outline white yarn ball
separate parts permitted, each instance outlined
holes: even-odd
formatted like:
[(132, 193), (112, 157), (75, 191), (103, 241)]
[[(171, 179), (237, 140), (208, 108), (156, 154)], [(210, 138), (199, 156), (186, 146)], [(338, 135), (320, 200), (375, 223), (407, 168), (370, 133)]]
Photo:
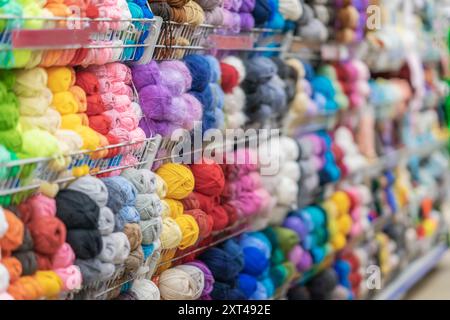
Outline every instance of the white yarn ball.
[(284, 152), (286, 156), (285, 155), (285, 160), (288, 161), (296, 161), (299, 157), (300, 152), (299, 147), (296, 141), (291, 138), (284, 136), (283, 135), (280, 139), (280, 145), (282, 152)]
[(228, 64), (232, 66), (238, 71), (239, 77), (239, 83), (242, 83), (244, 80), (246, 76), (246, 70), (244, 64), (241, 59), (235, 56), (229, 56), (224, 59), (221, 61)]
[(226, 117), (226, 128), (229, 129), (238, 129), (244, 126), (247, 120), (247, 119), (246, 115), (242, 112), (234, 112), (236, 113), (227, 114)]
[(227, 113), (232, 113), (236, 112), (241, 111), (243, 110), (246, 102), (246, 96), (244, 91), (239, 87), (235, 87), (232, 92), (233, 93), (227, 94), (225, 94), (224, 99), (224, 111)]
[(199, 293), (194, 298), (194, 300), (198, 299), (203, 291), (205, 282), (205, 279), (204, 274), (202, 270), (195, 266), (189, 265), (180, 265), (174, 268), (180, 269), (189, 274), (191, 278), (195, 281)]
[(198, 298), (201, 294), (203, 290), (204, 280), (202, 284), (197, 281), (198, 277), (197, 275), (194, 279), (190, 274), (179, 268), (174, 268), (163, 271), (159, 278), (159, 288), (161, 296), (164, 300), (194, 300)]
[(299, 0), (280, 0), (279, 3), (279, 11), (283, 17), (287, 20), (296, 21), (302, 17), (303, 13), (303, 8)]
[(279, 204), (288, 206), (292, 205), (296, 203), (298, 198), (298, 192), (299, 190), (297, 182), (292, 180), (292, 179), (286, 177), (282, 177), (277, 187), (277, 191), (276, 191), (278, 202)]
[(301, 154), (301, 158), (307, 160), (305, 159), (309, 159), (313, 154), (314, 147), (311, 140), (306, 138), (303, 138), (299, 140), (300, 147), (302, 151)]
[(0, 238), (2, 238), (6, 233), (8, 231), (9, 225), (6, 219), (3, 208), (1, 206), (0, 209)]
[(271, 176), (267, 175), (262, 175), (261, 178), (262, 183), (265, 189), (270, 193), (276, 192), (275, 191), (279, 183), (281, 176), (282, 175), (275, 175)]
[(160, 300), (160, 292), (156, 284), (149, 280), (145, 279), (137, 279), (136, 281), (135, 279), (131, 288), (131, 291), (137, 296), (138, 300)]
[(0, 293), (5, 292), (9, 286), (10, 278), (10, 277), (9, 273), (7, 269), (4, 265), (0, 263)]
[(301, 177), (300, 167), (298, 163), (294, 161), (287, 161), (281, 168), (280, 174), (281, 176), (288, 177), (295, 181), (299, 181)]
[(116, 253), (114, 257), (113, 262), (115, 264), (120, 264), (124, 262), (128, 257), (130, 252), (130, 244), (127, 236), (122, 232), (115, 232), (117, 233), (113, 233), (110, 235), (114, 240), (115, 245), (116, 243)]
[(108, 263), (112, 263), (115, 258), (117, 254), (118, 247), (116, 247), (115, 239), (112, 235), (104, 236), (102, 238), (102, 249), (98, 257), (102, 262)]

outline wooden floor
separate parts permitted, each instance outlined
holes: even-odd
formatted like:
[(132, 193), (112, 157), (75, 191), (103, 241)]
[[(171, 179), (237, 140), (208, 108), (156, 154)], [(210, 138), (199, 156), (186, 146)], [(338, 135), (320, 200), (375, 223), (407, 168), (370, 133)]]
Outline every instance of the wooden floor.
[(403, 298), (406, 300), (450, 300), (450, 251), (448, 251), (439, 264), (421, 281), (413, 288), (411, 290), (406, 297)]

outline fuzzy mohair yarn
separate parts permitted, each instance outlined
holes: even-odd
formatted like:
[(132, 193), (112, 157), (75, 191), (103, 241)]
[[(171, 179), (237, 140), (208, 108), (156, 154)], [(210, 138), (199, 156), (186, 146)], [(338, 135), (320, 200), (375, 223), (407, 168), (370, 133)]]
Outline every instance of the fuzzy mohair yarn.
[(61, 190), (57, 195), (56, 199), (57, 215), (69, 229), (77, 229), (75, 228), (89, 229), (93, 230), (98, 228), (98, 224), (100, 212), (98, 205), (85, 193), (73, 190)]

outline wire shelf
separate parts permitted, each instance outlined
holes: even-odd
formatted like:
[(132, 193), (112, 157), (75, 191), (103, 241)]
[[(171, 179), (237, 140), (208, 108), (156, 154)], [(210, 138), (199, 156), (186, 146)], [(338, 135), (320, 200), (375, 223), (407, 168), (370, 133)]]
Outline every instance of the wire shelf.
[[(76, 179), (79, 175), (89, 174), (94, 175), (103, 174), (118, 170), (125, 169), (129, 167), (151, 167), (161, 140), (160, 135), (143, 140), (123, 143), (100, 148), (93, 151), (81, 151), (67, 155), (47, 158), (22, 159), (0, 164), (0, 198), (4, 198), (2, 202), (9, 202), (18, 203), (31, 193), (40, 188), (41, 184), (45, 182), (50, 183), (62, 184)], [(122, 160), (128, 157), (136, 158), (136, 163), (122, 165)], [(3, 203), (5, 206), (9, 203)]]
[(202, 25), (196, 26), (186, 23), (178, 23), (170, 21), (163, 22), (154, 53), (153, 59), (158, 60), (167, 60), (182, 59), (184, 56), (202, 51), (206, 51), (211, 49), (211, 45), (208, 41), (209, 35), (215, 31), (216, 27), (209, 25)]
[[(20, 17), (8, 15), (0, 15), (0, 26), (4, 26), (0, 34), (0, 53), (4, 59), (0, 65), (4, 68), (15, 67), (14, 50), (32, 51), (32, 56), (42, 60), (32, 63), (46, 67), (56, 65), (77, 65), (102, 64), (110, 62), (121, 61), (144, 63), (150, 62), (161, 25), (162, 19), (158, 17), (151, 19), (128, 19), (114, 20), (106, 18), (100, 18), (94, 19), (74, 17)], [(78, 49), (88, 49), (88, 53), (85, 59), (76, 59), (81, 53)], [(56, 55), (59, 59), (51, 59)], [(31, 24), (35, 28), (28, 28)], [(32, 67), (26, 65), (18, 67)]]

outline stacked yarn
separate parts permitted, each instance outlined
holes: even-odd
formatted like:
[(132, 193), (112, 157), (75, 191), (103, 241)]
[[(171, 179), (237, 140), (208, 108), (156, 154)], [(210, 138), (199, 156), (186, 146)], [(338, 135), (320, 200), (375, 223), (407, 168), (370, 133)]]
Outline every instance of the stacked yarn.
[[(137, 61), (143, 56), (144, 48), (137, 47), (121, 48), (124, 44), (128, 45), (143, 44), (149, 35), (148, 24), (134, 23), (135, 30), (141, 34), (137, 42), (129, 40), (125, 43), (120, 39), (109, 40), (90, 40), (90, 45), (99, 47), (93, 48), (39, 50), (34, 51), (23, 49), (8, 50), (2, 53), (3, 58), (2, 68), (25, 68), (30, 69), (38, 66), (42, 67), (87, 65), (100, 65), (121, 60), (132, 60)], [(29, 1), (14, 1), (8, 2), (8, 6), (2, 6), (1, 11), (5, 14), (12, 14), (19, 17), (45, 17), (50, 19), (54, 17), (70, 18), (74, 16), (69, 6), (77, 6), (77, 18), (97, 18), (108, 19), (95, 24), (99, 31), (105, 33), (109, 30), (124, 31), (129, 29), (130, 23), (124, 20), (135, 18), (154, 18), (152, 13), (145, 2), (141, 1), (136, 2), (123, 0), (115, 0), (97, 4), (72, 0), (58, 1), (43, 1), (36, 3)], [(46, 21), (42, 19), (14, 20), (16, 28), (21, 27), (28, 29), (41, 29), (51, 27), (56, 27), (64, 29), (72, 26), (64, 20), (55, 21)]]
[[(170, 260), (175, 256), (178, 250), (184, 250), (195, 245), (198, 241), (200, 232), (199, 225), (193, 213), (189, 213), (184, 209), (182, 201), (190, 196), (194, 188), (196, 182), (193, 173), (187, 166), (174, 163), (167, 163), (159, 167), (156, 173), (167, 186), (165, 194), (161, 194), (162, 199), (161, 203), (162, 209), (162, 222), (161, 247), (166, 250), (167, 254), (161, 257), (160, 261), (164, 262), (158, 271), (163, 271), (171, 266)], [(198, 213), (199, 217), (204, 217), (203, 213)], [(198, 207), (189, 209), (200, 209)]]
[(7, 228), (1, 231), (0, 245), (2, 249), (2, 257), (0, 264), (5, 267), (6, 272), (0, 276), (1, 282), (7, 286), (0, 288), (1, 295), (8, 295), (13, 300), (30, 300), (46, 298), (55, 298), (62, 292), (81, 288), (81, 275), (79, 269), (73, 265), (75, 257), (72, 250), (66, 242), (66, 229), (62, 221), (55, 217), (56, 211), (55, 200), (42, 195), (35, 195), (24, 202), (17, 208), (18, 216), (6, 209), (1, 209), (0, 220), (6, 222)]
[[(0, 75), (1, 77), (0, 87), (2, 91), (1, 100), (3, 108), (0, 124), (0, 143), (10, 151), (8, 152), (20, 152), (22, 149), (23, 141), (22, 135), (20, 131), (20, 127), (18, 127), (20, 114), (20, 101), (14, 91), (15, 78), (15, 74), (9, 71), (2, 71)], [(49, 101), (43, 106), (48, 108)]]
[[(6, 106), (11, 110), (6, 113), (10, 129), (2, 134), (10, 141), (3, 142), (8, 149), (16, 152), (20, 152), (19, 157), (47, 157), (55, 155), (61, 152), (59, 141), (54, 135), (60, 127), (61, 122), (61, 118), (58, 112), (51, 108), (53, 96), (47, 86), (47, 76), (45, 70), (41, 68), (37, 68), (30, 70), (17, 71), (14, 75), (8, 72), (3, 75), (3, 79), (8, 79), (10, 86), (7, 90), (12, 90), (16, 95), (9, 91), (5, 97), (7, 99)], [(37, 148), (34, 142), (38, 137), (42, 144)], [(17, 124), (18, 116), (16, 106), (20, 114), (20, 125)]]
[(224, 102), (224, 92), (218, 82), (222, 79), (219, 61), (214, 56), (193, 55), (189, 55), (184, 58), (184, 61), (189, 70), (192, 80), (192, 84), (190, 94), (197, 98), (200, 102), (202, 106), (202, 131), (205, 132), (209, 129), (215, 128), (222, 129), (224, 128), (224, 116), (223, 112)]
[(269, 125), (278, 119), (278, 117), (287, 111), (288, 105), (287, 96), (285, 90), (285, 85), (278, 75), (278, 67), (271, 59), (264, 57), (256, 57), (244, 61), (246, 72), (245, 79), (241, 86), (246, 94), (246, 106), (245, 111), (252, 125), (260, 127)]
[(337, 164), (341, 171), (343, 176), (357, 172), (368, 166), (368, 161), (360, 152), (353, 135), (351, 131), (347, 127), (341, 126), (334, 131), (334, 138), (333, 151)]
[(296, 207), (298, 200), (299, 184), (302, 174), (298, 160), (301, 153), (298, 145), (294, 139), (283, 136), (281, 138), (263, 142), (259, 147), (259, 159), (261, 167), (276, 163), (279, 169), (276, 174), (263, 176), (263, 184), (267, 191), (273, 196), (276, 206), (270, 214), (270, 223), (274, 225), (280, 225), (292, 207)]
[[(226, 181), (225, 187), (221, 197), (221, 202), (228, 212), (229, 225), (233, 224), (237, 218), (244, 219), (250, 219), (258, 229), (263, 228), (275, 205), (275, 200), (262, 183), (262, 178), (258, 171), (258, 161), (257, 152), (252, 149), (242, 148), (225, 155), (223, 169), (225, 175)], [(228, 163), (236, 163), (234, 164), (226, 164)]]
[[(86, 114), (87, 106), (86, 89), (78, 85), (75, 72), (72, 67), (53, 67), (45, 70), (48, 81), (47, 85), (49, 90), (53, 93), (53, 98), (51, 103), (52, 107), (56, 110), (60, 119), (59, 123), (62, 130), (58, 132), (58, 136), (64, 142), (65, 137), (68, 137), (69, 141), (75, 141), (75, 143), (67, 143), (70, 145), (75, 145), (80, 149), (91, 150), (98, 148), (101, 144), (99, 135), (93, 130), (89, 126)], [(30, 71), (24, 71), (28, 73), (35, 72), (42, 73), (42, 69), (37, 68)], [(76, 137), (81, 137), (82, 145), (76, 145)], [(66, 150), (67, 151), (78, 151), (76, 150)], [(25, 76), (31, 76), (31, 74)]]
[(360, 272), (360, 261), (357, 255), (352, 252), (353, 251), (348, 251), (343, 254), (336, 260), (334, 264), (334, 268), (338, 276), (339, 280), (339, 284), (344, 287), (350, 292), (352, 297), (358, 297), (360, 293), (359, 291), (363, 280), (363, 277)]
[(245, 102), (246, 97), (244, 92), (240, 86), (245, 78), (245, 67), (242, 61), (236, 57), (230, 56), (220, 61), (221, 75), (221, 85), (225, 95), (224, 99), (225, 129), (237, 129), (243, 127), (247, 118), (244, 112)]
[(73, 249), (76, 259), (75, 264), (80, 268), (83, 278), (83, 284), (88, 285), (98, 281), (104, 281), (113, 276), (116, 266), (123, 264), (130, 252), (130, 244), (124, 232), (114, 232), (115, 226), (115, 215), (109, 206), (110, 200), (109, 190), (103, 181), (97, 178), (89, 176), (83, 176), (72, 183), (65, 189), (60, 191), (56, 198), (57, 216), (63, 220), (68, 230), (67, 241)]
[[(248, 26), (252, 24), (251, 18), (245, 15), (239, 13), (244, 1), (240, 1), (224, 0), (222, 9), (223, 21), (223, 25), (232, 33), (239, 33), (242, 27), (243, 30), (249, 30)], [(242, 18), (245, 21), (241, 21)]]
[(214, 279), (213, 289), (210, 294), (210, 297), (215, 300), (245, 300), (246, 296), (240, 288), (243, 285), (239, 285), (239, 273), (244, 269), (244, 254), (242, 249), (235, 239), (231, 239), (218, 246), (207, 250), (198, 257), (208, 268), (211, 272)]
[(85, 90), (87, 94), (87, 108), (86, 113), (88, 117), (88, 122), (90, 127), (102, 136), (101, 140), (107, 145), (128, 142), (135, 142), (145, 139), (145, 134), (138, 126), (141, 116), (141, 111), (139, 106), (133, 100), (134, 95), (131, 86), (131, 71), (126, 65), (119, 63), (113, 63), (100, 66), (93, 66), (85, 70), (79, 71), (77, 75), (77, 84)]
[(194, 122), (200, 120), (202, 116), (202, 108), (200, 102), (192, 95), (187, 93), (191, 88), (193, 81), (190, 72), (185, 63), (178, 61), (166, 61), (159, 65), (155, 62), (145, 65), (137, 65), (132, 68), (133, 81), (139, 94), (143, 117), (139, 125), (144, 131), (147, 137), (159, 134), (165, 137), (169, 137), (176, 129), (181, 128), (191, 130), (194, 126)]
[(200, 5), (200, 6), (203, 10), (205, 17), (205, 18), (204, 22), (207, 24), (220, 26), (224, 25), (224, 21), (223, 2), (222, 0), (207, 1), (203, 0), (196, 0), (195, 2)]
[[(323, 5), (324, 1), (315, 1), (311, 4), (307, 4), (302, 1), (301, 4), (303, 11), (301, 16), (296, 22), (296, 34), (307, 41), (314, 41), (325, 42), (329, 37), (328, 25), (332, 20), (332, 16), (328, 17), (320, 13), (324, 12)], [(326, 13), (332, 13), (330, 10), (326, 10)]]
[(303, 223), (307, 231), (302, 230), (303, 236), (301, 244), (304, 249), (309, 251), (313, 264), (318, 264), (324, 260), (327, 255), (331, 252), (331, 247), (328, 242), (329, 238), (327, 226), (327, 213), (321, 206), (313, 205), (290, 213), (289, 217), (298, 217)]

